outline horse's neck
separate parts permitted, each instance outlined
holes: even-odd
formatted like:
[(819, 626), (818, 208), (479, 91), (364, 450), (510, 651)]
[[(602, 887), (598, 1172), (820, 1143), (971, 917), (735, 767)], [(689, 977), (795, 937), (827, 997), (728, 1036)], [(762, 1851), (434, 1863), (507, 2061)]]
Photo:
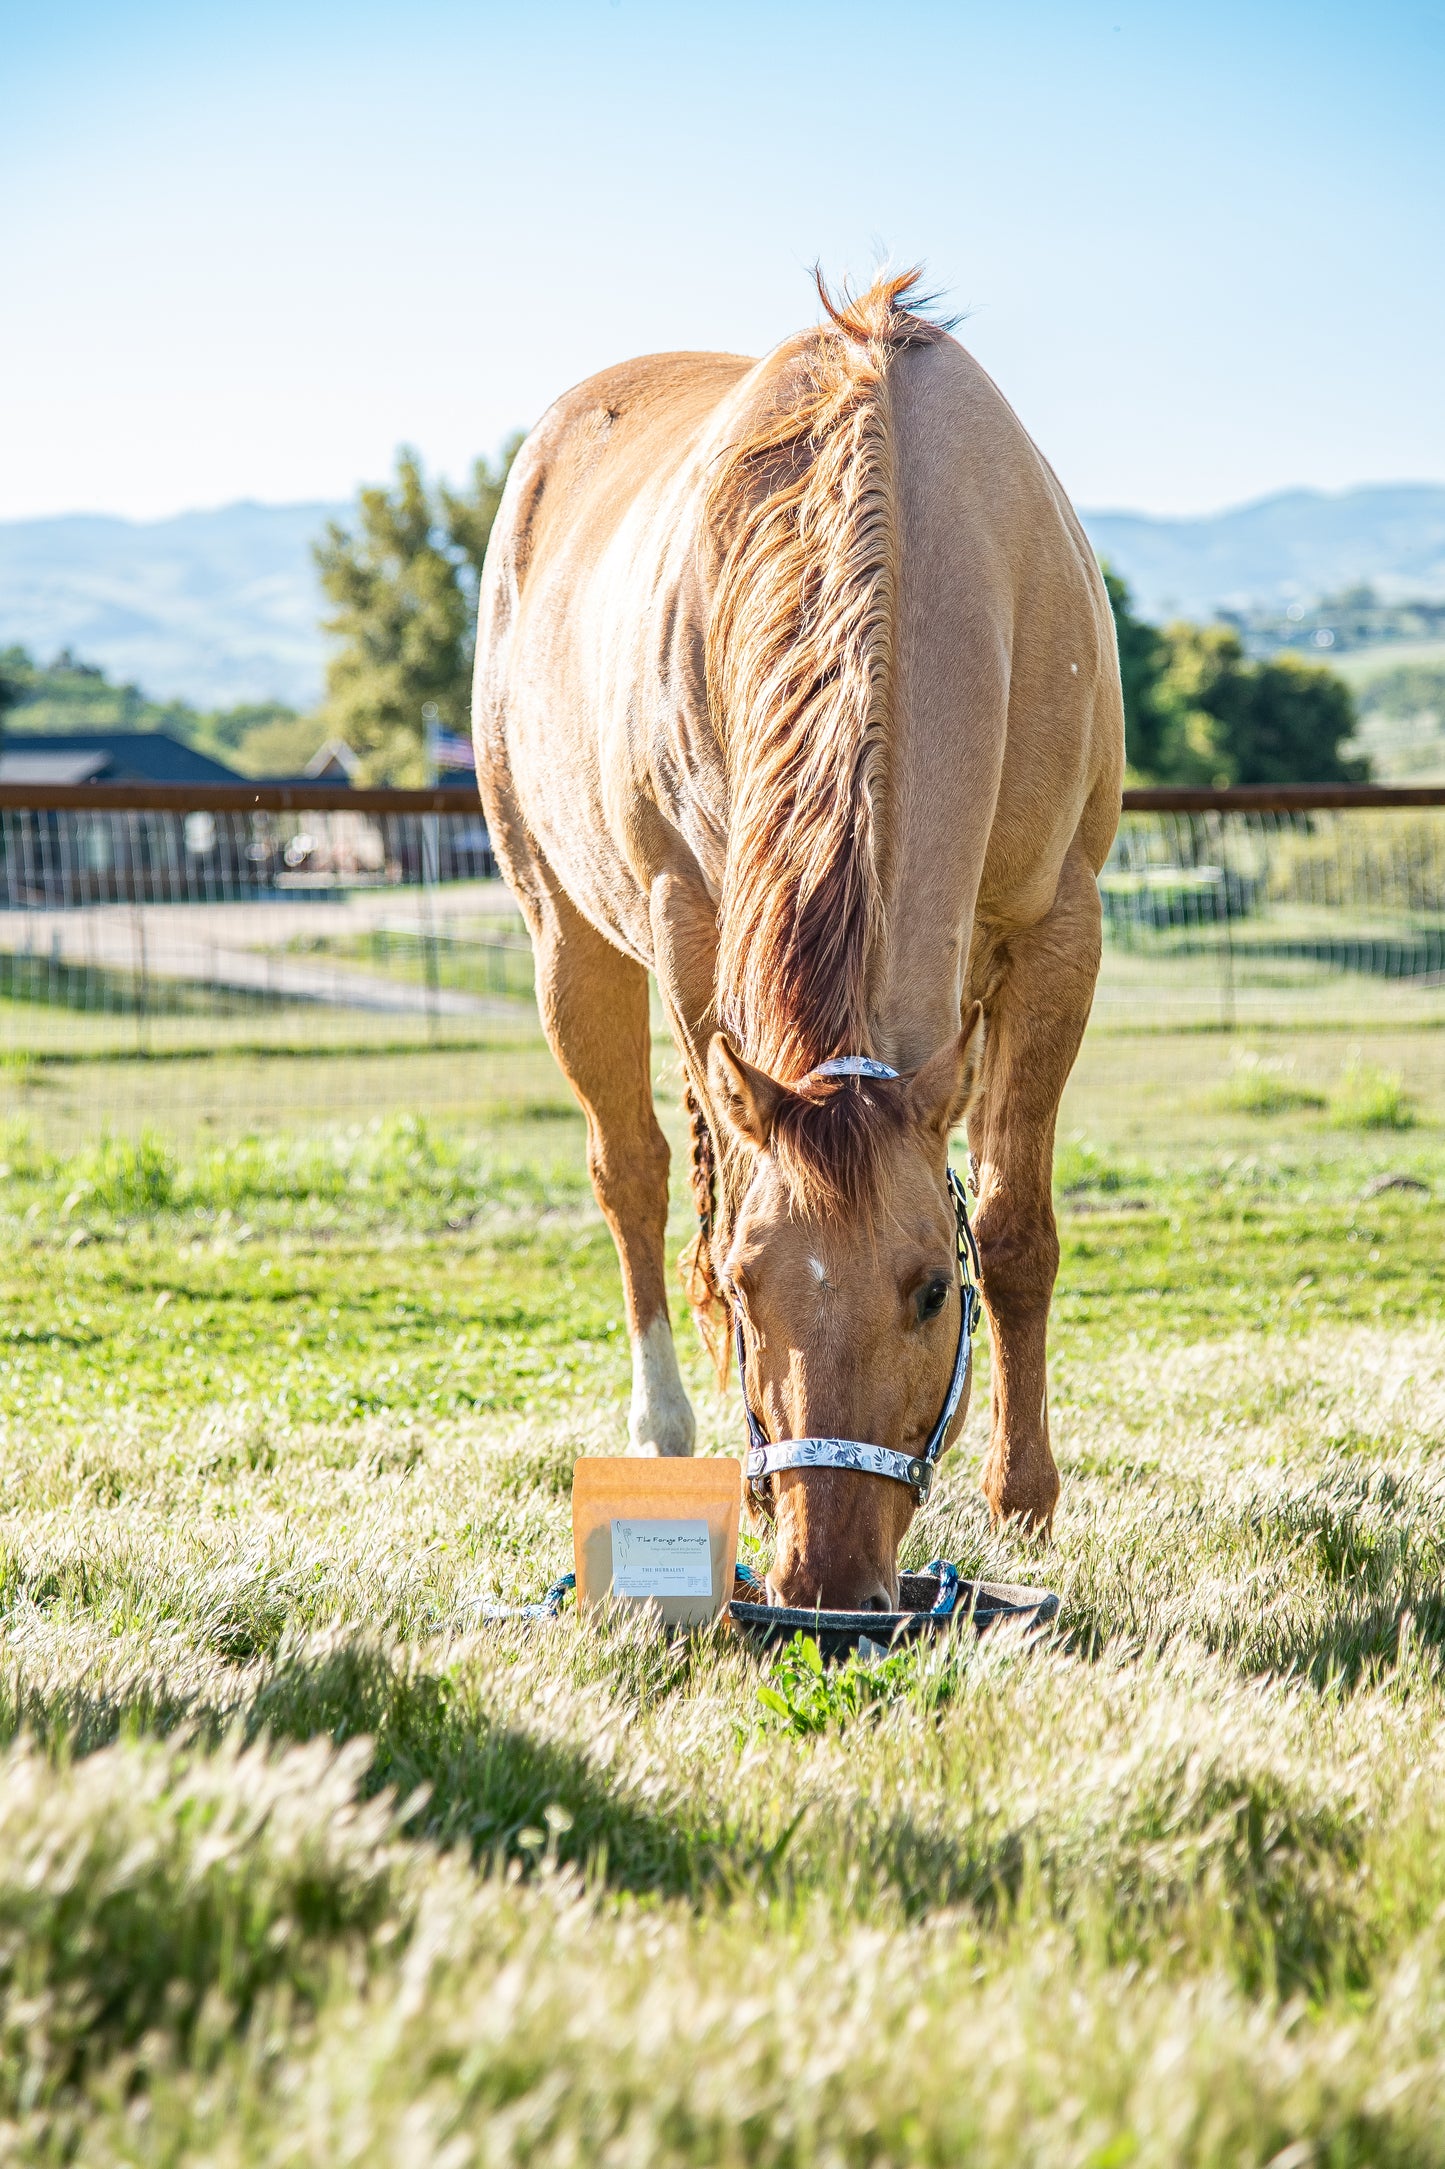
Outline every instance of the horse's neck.
[(1006, 691), (996, 644), (962, 639), (934, 613), (909, 608), (906, 594), (901, 618), (922, 630), (901, 642), (898, 689), (890, 725), (885, 850), (879, 873), (883, 888), (882, 937), (868, 972), (868, 1010), (876, 1054), (901, 1070), (915, 1069), (959, 1030), (976, 902), (1002, 764)]

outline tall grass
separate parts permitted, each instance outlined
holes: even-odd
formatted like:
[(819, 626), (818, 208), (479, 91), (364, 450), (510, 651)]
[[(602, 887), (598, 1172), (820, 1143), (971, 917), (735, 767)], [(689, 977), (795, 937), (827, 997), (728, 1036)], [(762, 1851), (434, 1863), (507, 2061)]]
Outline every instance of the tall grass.
[(1412, 1128), (1416, 1120), (1416, 1109), (1399, 1073), (1385, 1072), (1355, 1056), (1347, 1064), (1330, 1101), (1332, 1117), (1338, 1127), (1349, 1129), (1396, 1131)]
[(420, 1116), (403, 1113), (310, 1134), (263, 1132), (205, 1146), (183, 1159), (165, 1136), (146, 1129), (134, 1138), (103, 1135), (95, 1145), (69, 1156), (48, 1155), (38, 1148), (24, 1121), (11, 1122), (0, 1142), (4, 1177), (28, 1186), (33, 1200), (60, 1205), (64, 1214), (123, 1222), (177, 1214), (245, 1213), (270, 1206), (344, 1203), (352, 1216), (377, 1218), (398, 1213), (434, 1218), (504, 1200), (537, 1211), (557, 1177), (542, 1185), (527, 1166), (498, 1160), (483, 1142), (436, 1129)]
[(134, 1424), (90, 1451), (108, 1479), (76, 1489), (75, 1441), (12, 1438), (5, 1447), (4, 1684), (0, 1692), (0, 1959), (25, 2028), (5, 2107), (41, 2144), (82, 2136), (87, 2160), (391, 2160), (422, 2131), (422, 2160), (1075, 2160), (1112, 2147), (1146, 2162), (1261, 2160), (1308, 2135), (1345, 2160), (1435, 2159), (1445, 1878), (1444, 1499), (1432, 1456), (1445, 1405), (1440, 1339), (1354, 1330), (1299, 1341), (1096, 1358), (1059, 1381), (1066, 1491), (1052, 1554), (990, 1537), (971, 1483), (980, 1425), (908, 1545), (996, 1575), (1046, 1572), (1065, 1595), (1061, 1632), (1040, 1647), (1007, 1636), (914, 1650), (809, 1699), (797, 1670), (771, 1704), (768, 1669), (723, 1634), (670, 1644), (641, 1622), (478, 1629), (479, 1597), (534, 1588), (568, 1556), (567, 1479), (578, 1423), (338, 1428), (270, 1427), (221, 1411), (187, 1439)]
[(1264, 1116), (1323, 1108), (1327, 1102), (1323, 1093), (1297, 1079), (1293, 1062), (1286, 1058), (1263, 1056), (1253, 1050), (1244, 1050), (1236, 1059), (1235, 1066), (1220, 1095), (1221, 1106), (1235, 1112)]
[[(621, 1444), (626, 1373), (565, 1368), (616, 1274), (576, 1181), (502, 1163), (490, 1142), (400, 1123), (177, 1153), (156, 1137), (59, 1161), (11, 1138), (1, 1220), (12, 1279), (0, 1401), (0, 2122), (12, 2158), (138, 2164), (692, 2165), (1445, 2163), (1445, 1476), (1445, 1376), (1433, 1198), (1415, 1190), (1361, 1200), (1358, 1150), (1307, 1118), (1275, 1163), (1209, 1161), (1185, 1177), (1075, 1139), (1056, 1166), (1065, 1244), (1050, 1410), (1065, 1485), (1051, 1548), (991, 1531), (975, 1486), (989, 1399), (982, 1375), (964, 1440), (904, 1544), (907, 1565), (944, 1553), (970, 1575), (1050, 1581), (1064, 1601), (1055, 1633), (934, 1643), (825, 1677), (801, 1647), (771, 1661), (719, 1630), (671, 1642), (639, 1619), (484, 1625), (486, 1599), (536, 1594), (569, 1559), (572, 1461)], [(478, 1397), (441, 1401), (405, 1364), (440, 1340)], [(525, 1370), (525, 1394), (492, 1409), (477, 1382), (502, 1349)], [(737, 1450), (736, 1401), (700, 1395), (704, 1449)], [(1319, 1134), (1340, 1168), (1323, 1196), (1299, 1139)], [(394, 1405), (366, 1366), (396, 1363)]]

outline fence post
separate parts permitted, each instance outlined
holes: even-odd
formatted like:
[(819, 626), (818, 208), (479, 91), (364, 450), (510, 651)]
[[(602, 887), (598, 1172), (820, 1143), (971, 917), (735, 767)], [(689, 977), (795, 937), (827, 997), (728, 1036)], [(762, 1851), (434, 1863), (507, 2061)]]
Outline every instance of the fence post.
[(1233, 1033), (1236, 1022), (1234, 957), (1232, 939), (1232, 909), (1224, 823), (1227, 815), (1214, 816), (1219, 845), (1218, 855), (1220, 864), (1223, 938), (1220, 947), (1221, 989), (1221, 1021), (1225, 1032)]
[[(135, 1053), (144, 1055), (150, 1053), (150, 960), (145, 955), (145, 905), (136, 893), (130, 901), (130, 957), (135, 978)], [(141, 842), (141, 830), (146, 817), (138, 811), (130, 816), (130, 879), (133, 889), (141, 889), (150, 871)]]
[(421, 820), (421, 847), (424, 925), (423, 948), (429, 1039), (435, 1044), (439, 1038), (439, 979), (436, 916), (436, 891), (439, 880), (440, 840), (439, 815), (426, 813)]

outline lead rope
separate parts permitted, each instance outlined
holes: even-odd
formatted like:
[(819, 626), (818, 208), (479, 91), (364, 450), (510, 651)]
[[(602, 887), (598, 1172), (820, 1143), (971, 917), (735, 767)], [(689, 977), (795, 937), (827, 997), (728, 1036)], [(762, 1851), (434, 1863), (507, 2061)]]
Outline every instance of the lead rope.
[(566, 1572), (551, 1584), (540, 1601), (528, 1604), (510, 1604), (486, 1599), (476, 1608), (478, 1621), (489, 1621), (555, 1619), (560, 1615), (567, 1595), (575, 1586), (575, 1572)]

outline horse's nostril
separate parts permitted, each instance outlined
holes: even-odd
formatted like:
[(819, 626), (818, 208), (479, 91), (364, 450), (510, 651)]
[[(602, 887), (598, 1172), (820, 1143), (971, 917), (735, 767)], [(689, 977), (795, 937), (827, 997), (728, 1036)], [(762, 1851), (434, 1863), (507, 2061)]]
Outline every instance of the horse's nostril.
[(859, 1608), (865, 1611), (887, 1613), (892, 1610), (892, 1604), (887, 1592), (881, 1589), (877, 1589), (864, 1598)]

